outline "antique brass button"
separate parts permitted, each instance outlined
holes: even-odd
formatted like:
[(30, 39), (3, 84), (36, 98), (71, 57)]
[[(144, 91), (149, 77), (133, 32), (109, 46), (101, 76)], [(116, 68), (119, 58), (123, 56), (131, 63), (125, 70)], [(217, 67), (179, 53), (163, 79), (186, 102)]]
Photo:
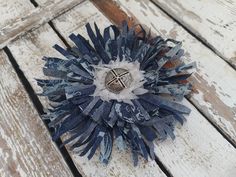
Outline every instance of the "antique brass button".
[(117, 94), (121, 92), (124, 88), (128, 88), (131, 84), (133, 80), (132, 76), (128, 70), (121, 68), (112, 68), (107, 74), (105, 78), (105, 85), (108, 90), (112, 92)]

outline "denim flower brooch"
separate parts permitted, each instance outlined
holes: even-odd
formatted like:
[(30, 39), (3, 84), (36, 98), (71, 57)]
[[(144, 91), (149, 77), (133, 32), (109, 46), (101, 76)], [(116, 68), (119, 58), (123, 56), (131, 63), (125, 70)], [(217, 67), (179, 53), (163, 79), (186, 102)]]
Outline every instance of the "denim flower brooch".
[[(114, 145), (121, 149), (130, 148), (134, 164), (137, 165), (139, 154), (147, 160), (149, 157), (154, 160), (154, 140), (165, 140), (169, 135), (172, 139), (175, 137), (173, 132), (175, 123), (178, 122), (182, 125), (185, 120), (184, 114), (190, 114), (190, 109), (178, 102), (182, 100), (184, 96), (191, 91), (191, 85), (186, 79), (191, 75), (185, 71), (196, 67), (196, 63), (185, 64), (178, 59), (185, 53), (181, 48), (181, 42), (170, 39), (165, 40), (159, 36), (153, 37), (143, 29), (141, 25), (137, 25), (129, 28), (125, 21), (121, 28), (112, 25), (104, 29), (103, 35), (94, 23), (94, 32), (89, 24), (85, 24), (90, 41), (86, 40), (83, 36), (72, 34), (68, 37), (76, 44), (73, 48), (64, 49), (56, 44), (54, 48), (64, 56), (63, 59), (52, 57), (44, 57), (45, 63), (43, 71), (46, 76), (51, 76), (48, 80), (37, 79), (37, 83), (43, 90), (40, 95), (45, 96), (50, 100), (51, 106), (42, 117), (50, 120), (49, 127), (54, 127), (53, 140), (59, 139), (62, 135), (66, 134), (67, 139), (64, 140), (62, 146), (69, 144), (70, 148), (81, 156), (87, 155), (88, 159), (92, 158), (98, 148), (100, 152), (100, 160), (107, 165)], [(177, 65), (167, 65), (175, 61), (179, 61)]]

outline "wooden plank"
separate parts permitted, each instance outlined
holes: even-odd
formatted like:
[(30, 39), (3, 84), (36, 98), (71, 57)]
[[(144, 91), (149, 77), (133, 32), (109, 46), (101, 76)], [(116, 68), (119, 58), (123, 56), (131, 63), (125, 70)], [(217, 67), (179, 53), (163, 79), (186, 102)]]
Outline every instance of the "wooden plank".
[[(183, 47), (186, 52), (184, 58), (187, 62), (196, 61), (198, 65), (197, 72), (191, 77), (195, 90), (195, 91), (190, 98), (191, 102), (212, 122), (236, 145), (236, 74), (235, 70), (219, 57), (201, 43), (180, 26), (167, 16), (158, 8), (152, 3), (146, 0), (139, 2), (127, 1), (120, 0), (122, 1), (117, 1), (131, 18), (137, 19), (148, 28), (151, 27), (153, 33), (160, 35), (166, 38), (168, 37), (183, 41)], [(102, 7), (106, 6), (104, 2)], [(113, 15), (109, 11), (109, 15)]]
[[(6, 23), (6, 26), (0, 27), (0, 48), (2, 48), (7, 45), (8, 42), (21, 35), (27, 32), (40, 26), (45, 23), (46, 23), (52, 19), (77, 5), (83, 1), (84, 0), (77, 0), (63, 1), (65, 0), (50, 1), (47, 3), (42, 3), (39, 7), (35, 8), (32, 4), (28, 5), (27, 9), (27, 13), (26, 13), (26, 9), (20, 8), (22, 6), (15, 6), (15, 4), (21, 4), (16, 0), (12, 1), (6, 1), (8, 2), (6, 3), (11, 2), (12, 6), (8, 7), (8, 4), (6, 10), (4, 10), (4, 5), (0, 5), (1, 9), (0, 9), (6, 11), (5, 15), (10, 13), (9, 17), (14, 16), (18, 17), (19, 18), (14, 18), (14, 21), (8, 22), (2, 23), (4, 24)], [(14, 9), (18, 9), (12, 12), (11, 8)], [(19, 13), (21, 12), (25, 12), (24, 14)], [(30, 6), (31, 8), (33, 10), (30, 10)]]
[[(51, 47), (55, 44), (58, 44), (64, 46), (58, 37), (50, 27), (48, 24), (43, 26), (19, 39), (12, 42), (8, 46), (17, 62), (27, 78), (36, 92), (39, 92), (40, 90), (35, 81), (34, 78), (43, 78), (42, 67), (44, 65), (44, 61), (42, 59), (43, 56), (52, 56), (64, 58), (56, 51)], [(105, 166), (99, 162), (98, 153), (92, 160), (88, 161), (86, 157), (80, 157), (77, 155), (73, 155), (72, 151), (70, 153), (75, 164), (81, 174), (86, 177), (91, 176), (91, 177), (95, 176), (99, 177), (112, 176), (126, 177), (128, 176), (133, 177), (137, 176), (156, 177), (163, 177), (165, 176), (155, 161), (145, 162), (141, 159), (138, 167), (134, 168), (131, 158), (130, 153), (119, 152), (115, 147), (114, 149), (111, 161), (108, 166)], [(90, 9), (85, 8), (86, 6), (82, 5), (80, 9), (89, 14), (96, 8)], [(79, 21), (83, 19), (74, 17)], [(44, 98), (39, 98), (42, 100)]]
[(236, 149), (231, 145), (217, 132), (215, 128), (211, 126), (207, 120), (195, 109), (195, 107), (185, 100), (182, 102), (192, 110), (192, 111), (188, 118), (188, 120), (181, 129), (176, 129), (176, 139), (173, 141), (169, 140), (162, 142), (158, 142), (155, 149), (155, 153), (167, 168), (173, 175), (175, 177), (182, 177), (186, 176), (193, 177), (234, 177), (236, 173)]
[(196, 1), (188, 0), (152, 0), (167, 12), (174, 18), (199, 37), (218, 53), (224, 59), (229, 62), (236, 68), (236, 39), (236, 1), (228, 0), (207, 0), (209, 1), (201, 0)]
[(63, 158), (55, 145), (51, 140), (51, 138), (41, 119), (38, 114), (18, 78), (5, 53), (1, 49), (0, 54), (0, 177), (16, 177), (20, 176), (41, 177), (57, 176), (68, 177), (73, 176), (64, 161)]
[[(236, 152), (233, 146), (229, 144), (209, 122), (190, 104), (185, 99), (184, 104), (188, 105), (192, 110), (189, 120), (184, 127), (176, 131), (177, 137), (175, 141), (158, 142), (156, 150), (156, 154), (168, 169), (174, 176), (233, 176), (236, 172), (235, 160)], [(235, 77), (235, 71), (230, 68), (226, 63), (205, 47), (185, 31), (157, 9), (155, 5), (151, 4), (147, 1), (124, 1), (120, 1), (122, 7), (130, 17), (124, 16), (124, 11), (120, 10), (110, 1), (94, 1), (96, 5), (100, 7), (104, 10), (108, 6), (107, 11), (102, 11), (117, 23), (119, 23), (123, 20), (114, 17), (118, 17), (117, 13), (123, 13), (119, 17), (124, 19), (130, 19), (134, 21), (138, 19), (144, 24), (151, 26), (155, 33), (160, 33), (173, 38), (177, 38), (176, 34), (183, 40), (185, 49), (189, 52), (185, 58), (189, 62), (191, 57), (197, 60), (199, 65), (198, 74), (209, 78), (206, 82), (213, 78), (216, 83), (209, 82), (216, 85), (221, 84), (222, 88), (231, 95), (234, 95), (234, 91), (235, 87), (227, 88), (228, 86), (224, 85), (216, 80), (215, 73), (219, 79), (222, 77), (223, 73), (219, 71), (221, 75), (218, 74), (209, 69), (209, 76), (204, 76), (211, 63), (208, 62), (214, 58), (220, 66), (227, 69), (227, 73), (229, 76), (225, 83), (231, 83)], [(93, 22), (93, 15), (87, 12), (83, 12), (81, 8), (76, 8), (52, 21), (62, 36), (68, 40), (68, 36), (71, 32), (84, 34), (85, 29), (76, 19), (83, 17), (87, 14), (90, 18), (85, 21)], [(210, 89), (205, 83), (203, 79), (194, 80), (194, 81), (199, 93), (208, 94)], [(101, 29), (105, 27), (104, 25), (109, 22), (105, 17), (99, 16), (101, 17), (96, 17), (96, 21)], [(214, 105), (214, 97), (208, 96), (211, 105)], [(201, 105), (205, 105), (209, 103), (199, 102), (199, 110)], [(193, 96), (193, 100), (198, 101), (198, 96)], [(91, 10), (93, 6), (87, 2), (87, 5)], [(200, 90), (199, 84), (200, 85), (207, 90)], [(231, 98), (230, 103), (234, 103), (235, 100)], [(216, 120), (220, 116), (220, 114), (215, 118), (214, 114), (212, 114)], [(224, 99), (224, 105), (229, 103)], [(199, 54), (199, 51), (203, 51), (203, 54)], [(165, 33), (164, 29), (169, 30)], [(138, 4), (142, 2), (142, 6)], [(206, 70), (204, 65), (207, 65)], [(146, 3), (145, 7), (143, 3)], [(231, 111), (229, 108), (227, 111)]]
[(0, 2), (0, 6), (1, 18), (0, 25), (1, 33), (4, 28), (10, 24), (12, 24), (24, 17), (28, 15), (34, 7), (30, 2), (29, 0), (21, 0), (23, 1), (13, 0), (9, 1), (5, 0), (1, 0)]

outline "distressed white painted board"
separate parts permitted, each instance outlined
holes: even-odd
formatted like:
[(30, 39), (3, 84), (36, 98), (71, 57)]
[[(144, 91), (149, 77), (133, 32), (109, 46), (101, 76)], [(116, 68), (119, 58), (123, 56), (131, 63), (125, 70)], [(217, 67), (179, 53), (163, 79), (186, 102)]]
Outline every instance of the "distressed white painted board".
[[(0, 4), (0, 8), (1, 16), (0, 25), (1, 25), (1, 21), (3, 26), (0, 27), (0, 48), (3, 48), (8, 42), (32, 29), (36, 28), (43, 24), (48, 22), (53, 18), (79, 4), (83, 0), (70, 0), (64, 1), (66, 0), (48, 1), (49, 2), (43, 1), (39, 7), (35, 8), (30, 2), (30, 0), (19, 1), (15, 0), (3, 0), (4, 3)], [(28, 3), (25, 2), (28, 1)]]
[[(55, 50), (51, 47), (56, 43), (62, 46), (64, 46), (60, 40), (54, 32), (49, 25), (44, 25), (36, 30), (10, 43), (8, 46), (20, 67), (36, 92), (40, 92), (40, 88), (36, 84), (33, 78), (43, 78), (42, 67), (45, 61), (41, 60), (43, 56), (52, 56), (63, 57)], [(142, 176), (149, 177), (163, 177), (165, 176), (158, 166), (155, 161), (145, 162), (141, 159), (138, 167), (134, 167), (130, 157), (130, 153), (123, 153), (119, 152), (115, 147), (112, 155), (112, 159), (107, 167), (104, 166), (99, 162), (98, 155), (95, 155), (91, 161), (88, 161), (86, 157), (73, 156), (73, 160), (76, 166), (81, 174), (86, 177), (105, 177), (109, 176), (130, 177)], [(75, 20), (79, 21), (79, 17)], [(84, 9), (88, 12), (90, 10)], [(43, 101), (42, 97), (40, 101)], [(71, 156), (72, 156), (72, 152), (70, 152)]]
[(207, 43), (221, 56), (226, 60), (232, 64), (233, 64), (236, 69), (236, 1), (234, 0), (187, 0), (154, 0), (157, 4), (170, 14), (174, 18), (177, 20)]
[(155, 153), (159, 158), (166, 166), (168, 170), (172, 173), (174, 177), (236, 177), (236, 149), (223, 138), (214, 127), (210, 125), (208, 121), (195, 109), (195, 107), (185, 100), (182, 102), (192, 110), (192, 111), (188, 118), (187, 122), (180, 129), (176, 129), (176, 139), (173, 141), (169, 139), (169, 140), (162, 142), (158, 142), (155, 149)]
[(51, 140), (51, 138), (43, 123), (18, 78), (5, 53), (1, 49), (0, 54), (0, 176), (3, 177), (45, 177), (53, 176), (68, 177), (72, 177), (70, 170), (63, 160), (63, 158), (57, 148)]
[(122, 7), (128, 14), (133, 15), (143, 24), (151, 28), (152, 32), (167, 38), (168, 37), (183, 41), (183, 47), (186, 51), (184, 59), (188, 62), (192, 61), (196, 61), (198, 65), (197, 72), (193, 75), (191, 79), (196, 90), (190, 98), (190, 99), (201, 112), (216, 125), (236, 144), (236, 71), (224, 61), (187, 32), (180, 26), (171, 19), (167, 17), (164, 13), (152, 3), (146, 0), (138, 2), (121, 0), (123, 1), (119, 1), (122, 5)]
[[(156, 149), (156, 154), (172, 174), (172, 175), (177, 177), (188, 176), (197, 176), (195, 177), (204, 176), (209, 177), (222, 176), (233, 177), (236, 172), (236, 151), (233, 146), (229, 144), (209, 122), (190, 104), (185, 99), (184, 103), (192, 109), (192, 112), (188, 118), (188, 122), (181, 128), (176, 131), (177, 136), (175, 141), (158, 142)], [(103, 30), (105, 24), (110, 23), (109, 20), (99, 13), (90, 2), (87, 2), (86, 9), (92, 9), (91, 12), (82, 10), (84, 6), (79, 6), (53, 20), (54, 24), (60, 33), (69, 41), (68, 36), (71, 32), (85, 34), (85, 27), (75, 19), (86, 19), (84, 20), (93, 23), (95, 13), (100, 15), (95, 17), (96, 22)], [(139, 14), (151, 13), (146, 8), (144, 11), (144, 7), (139, 5), (138, 2), (132, 1), (124, 1), (120, 2), (128, 9), (127, 12), (136, 16), (141, 21), (144, 23), (152, 22), (158, 26), (161, 26), (167, 24), (166, 28), (171, 27), (171, 28), (178, 27), (170, 20), (166, 19), (167, 23), (164, 21), (157, 22), (151, 14), (146, 17)], [(199, 44), (199, 42), (195, 41), (199, 50), (203, 50), (211, 54), (212, 57), (216, 57), (211, 51), (207, 50), (204, 46)], [(155, 13), (159, 13), (154, 5), (153, 9)], [(174, 35), (176, 31), (172, 30), (171, 34)], [(160, 16), (161, 19), (165, 18)], [(189, 39), (185, 39), (186, 42)]]
[(0, 3), (0, 8), (1, 16), (0, 25), (1, 33), (4, 28), (5, 27), (11, 24), (16, 22), (16, 21), (20, 20), (24, 17), (28, 15), (34, 7), (30, 1), (28, 0), (20, 0), (22, 1), (16, 0), (1, 0)]

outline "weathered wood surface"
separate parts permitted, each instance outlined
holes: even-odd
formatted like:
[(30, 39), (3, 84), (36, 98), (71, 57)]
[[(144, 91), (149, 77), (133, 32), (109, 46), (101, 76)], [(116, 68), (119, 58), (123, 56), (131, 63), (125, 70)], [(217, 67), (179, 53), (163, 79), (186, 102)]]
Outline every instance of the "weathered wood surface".
[(34, 7), (32, 3), (28, 0), (20, 0), (22, 1), (14, 0), (10, 0), (12, 1), (6, 0), (1, 0), (0, 3), (0, 8), (1, 16), (0, 25), (1, 33), (4, 28), (10, 24), (12, 24), (24, 17), (28, 15)]
[(20, 1), (14, 0), (9, 1), (5, 0), (2, 2), (0, 2), (1, 21), (0, 24), (0, 49), (7, 45), (8, 42), (32, 29), (36, 28), (49, 21), (59, 15), (79, 4), (83, 0), (72, 0), (64, 1), (66, 0), (46, 1), (43, 0), (39, 1), (39, 7), (35, 8), (30, 2), (29, 0)]
[(188, 0), (152, 0), (157, 4), (183, 25), (198, 36), (209, 45), (223, 58), (232, 64), (236, 69), (236, 7), (236, 1), (232, 0), (207, 0), (209, 1), (201, 0), (196, 1)]
[(184, 99), (184, 104), (189, 107), (192, 111), (188, 118), (187, 122), (180, 129), (176, 128), (176, 137), (175, 141), (169, 140), (162, 142), (158, 142), (155, 149), (155, 153), (166, 167), (171, 173), (175, 177), (235, 177), (236, 171), (236, 152), (235, 148), (224, 139), (218, 132), (215, 128), (211, 126), (207, 120), (198, 112), (194, 106), (185, 100)]
[[(176, 131), (177, 137), (175, 141), (169, 140), (165, 142), (157, 142), (156, 154), (168, 169), (174, 176), (229, 176), (227, 177), (233, 176), (236, 172), (236, 152), (233, 146), (229, 144), (209, 122), (190, 104), (185, 99), (184, 104), (191, 107), (192, 112), (188, 118), (188, 122), (181, 128)], [(41, 62), (40, 57), (46, 54), (54, 55), (55, 51), (51, 49), (50, 53), (47, 53), (49, 49), (55, 42), (61, 44), (57, 41), (52, 41), (53, 35), (48, 28), (47, 28), (39, 32), (34, 32), (33, 39), (26, 37), (12, 43), (9, 47), (21, 68), (24, 72), (28, 79), (32, 81), (34, 74), (27, 63), (32, 63), (32, 57), (36, 63)], [(84, 24), (87, 22), (91, 22), (96, 21), (100, 28), (104, 28), (104, 25), (111, 23), (88, 1), (76, 7), (70, 11), (53, 20), (55, 26), (66, 40), (71, 32), (85, 34), (85, 29)], [(87, 176), (91, 171), (95, 174), (102, 176), (98, 169), (101, 168), (101, 164), (97, 161), (97, 157), (91, 161), (81, 160), (81, 158), (76, 162), (79, 169), (84, 171)], [(125, 169), (132, 169), (131, 174), (139, 176), (140, 173), (148, 170), (151, 171), (155, 168), (150, 168), (142, 169), (136, 168), (133, 170), (133, 166), (128, 163), (124, 165), (123, 162), (129, 160), (128, 154), (124, 153), (124, 158), (118, 161), (119, 154), (115, 152), (112, 162), (110, 163), (115, 163), (114, 169), (118, 169), (122, 166), (129, 166)], [(37, 76), (41, 76), (41, 68), (32, 67), (38, 72)], [(31, 53), (37, 53), (37, 55), (28, 54), (29, 48), (36, 49)], [(111, 167), (110, 166), (103, 171), (103, 174), (110, 174), (106, 171), (110, 171)], [(50, 38), (42, 37), (43, 36), (50, 36)], [(32, 83), (35, 89), (36, 89), (34, 83)], [(152, 19), (155, 24), (157, 22)], [(94, 168), (96, 170), (89, 170)], [(88, 163), (90, 168), (88, 169)]]
[(61, 155), (56, 146), (52, 143), (50, 135), (31, 102), (28, 96), (18, 78), (6, 55), (3, 51), (0, 51), (0, 177), (16, 177), (20, 176), (24, 177), (28, 176), (33, 177), (48, 177), (50, 176), (73, 177), (68, 167), (65, 163)]
[[(19, 39), (11, 42), (8, 46), (17, 62), (21, 70), (22, 70), (36, 92), (41, 92), (40, 88), (36, 84), (34, 78), (43, 78), (42, 68), (44, 64), (42, 57), (46, 55), (47, 56), (63, 57), (55, 50), (51, 47), (55, 44), (58, 44), (64, 46), (58, 37), (54, 32), (49, 25), (46, 24), (32, 32), (27, 34)], [(138, 167), (134, 168), (131, 158), (130, 153), (123, 153), (119, 152), (115, 147), (112, 155), (112, 159), (108, 166), (106, 167), (102, 164), (100, 162), (97, 154), (93, 159), (89, 161), (86, 157), (79, 157), (78, 155), (74, 155), (70, 152), (73, 160), (80, 173), (85, 177), (95, 177), (93, 176), (102, 177), (111, 176), (128, 177), (142, 176), (151, 177), (164, 177), (165, 175), (158, 166), (155, 161), (145, 162), (141, 159)], [(87, 13), (89, 14), (96, 8), (90, 9), (84, 8), (84, 5), (79, 5), (80, 9), (83, 9), (83, 13)], [(46, 102), (41, 96), (40, 100), (43, 101), (45, 106)], [(77, 21), (83, 20), (75, 17)], [(101, 14), (102, 13), (96, 12), (97, 13)]]
[(119, 3), (126, 12), (131, 16), (135, 16), (140, 22), (148, 27), (150, 27), (153, 33), (166, 37), (174, 38), (183, 42), (183, 47), (186, 52), (184, 58), (187, 62), (196, 61), (198, 65), (197, 71), (191, 78), (195, 91), (190, 98), (191, 102), (209, 119), (236, 145), (236, 71), (224, 61), (190, 34), (166, 15), (152, 3), (146, 0), (138, 2), (121, 0)]
[[(232, 97), (235, 93), (235, 71), (231, 68), (223, 61), (184, 30), (161, 12), (156, 6), (149, 2), (145, 1), (140, 2), (134, 1), (122, 1), (120, 2), (124, 10), (131, 16), (136, 17), (141, 23), (145, 24), (157, 33), (184, 41), (184, 48), (188, 51), (186, 58), (190, 60), (194, 60), (198, 61), (198, 73), (194, 75), (193, 81), (197, 91), (190, 99), (200, 110), (230, 137), (233, 142), (235, 139), (235, 112), (231, 109), (235, 108), (235, 101)], [(220, 176), (233, 177), (236, 173), (236, 151), (196, 109), (186, 100), (183, 102), (193, 110), (188, 118), (188, 122), (184, 126), (176, 130), (176, 141), (169, 140), (162, 142), (157, 142), (155, 153), (164, 164), (173, 176)], [(33, 87), (35, 91), (39, 92), (39, 88), (36, 85), (34, 78), (44, 78), (41, 70), (43, 65), (42, 56), (46, 55), (62, 57), (50, 47), (56, 43), (63, 45), (60, 40), (49, 25), (44, 25), (38, 29), (20, 38), (8, 45), (20, 67)], [(82, 175), (87, 176), (165, 176), (155, 162), (150, 162), (146, 163), (141, 160), (138, 167), (134, 168), (130, 159), (129, 153), (124, 152), (120, 153), (116, 148), (114, 150), (110, 164), (106, 167), (99, 163), (98, 156), (89, 161), (84, 157), (82, 158), (71, 154), (76, 165)], [(86, 34), (84, 25), (87, 21), (93, 23), (95, 20), (101, 29), (111, 23), (88, 1), (77, 6), (68, 12), (53, 20), (53, 23), (66, 40), (71, 32)], [(40, 6), (44, 6), (46, 1), (42, 0)], [(124, 17), (121, 15), (115, 17), (119, 20)], [(105, 1), (101, 1), (105, 7), (106, 5)], [(214, 65), (211, 64), (214, 59)], [(68, 43), (72, 44), (68, 39)], [(219, 68), (222, 67), (222, 72)], [(114, 16), (113, 21), (116, 20)], [(219, 66), (213, 68), (212, 66)]]

